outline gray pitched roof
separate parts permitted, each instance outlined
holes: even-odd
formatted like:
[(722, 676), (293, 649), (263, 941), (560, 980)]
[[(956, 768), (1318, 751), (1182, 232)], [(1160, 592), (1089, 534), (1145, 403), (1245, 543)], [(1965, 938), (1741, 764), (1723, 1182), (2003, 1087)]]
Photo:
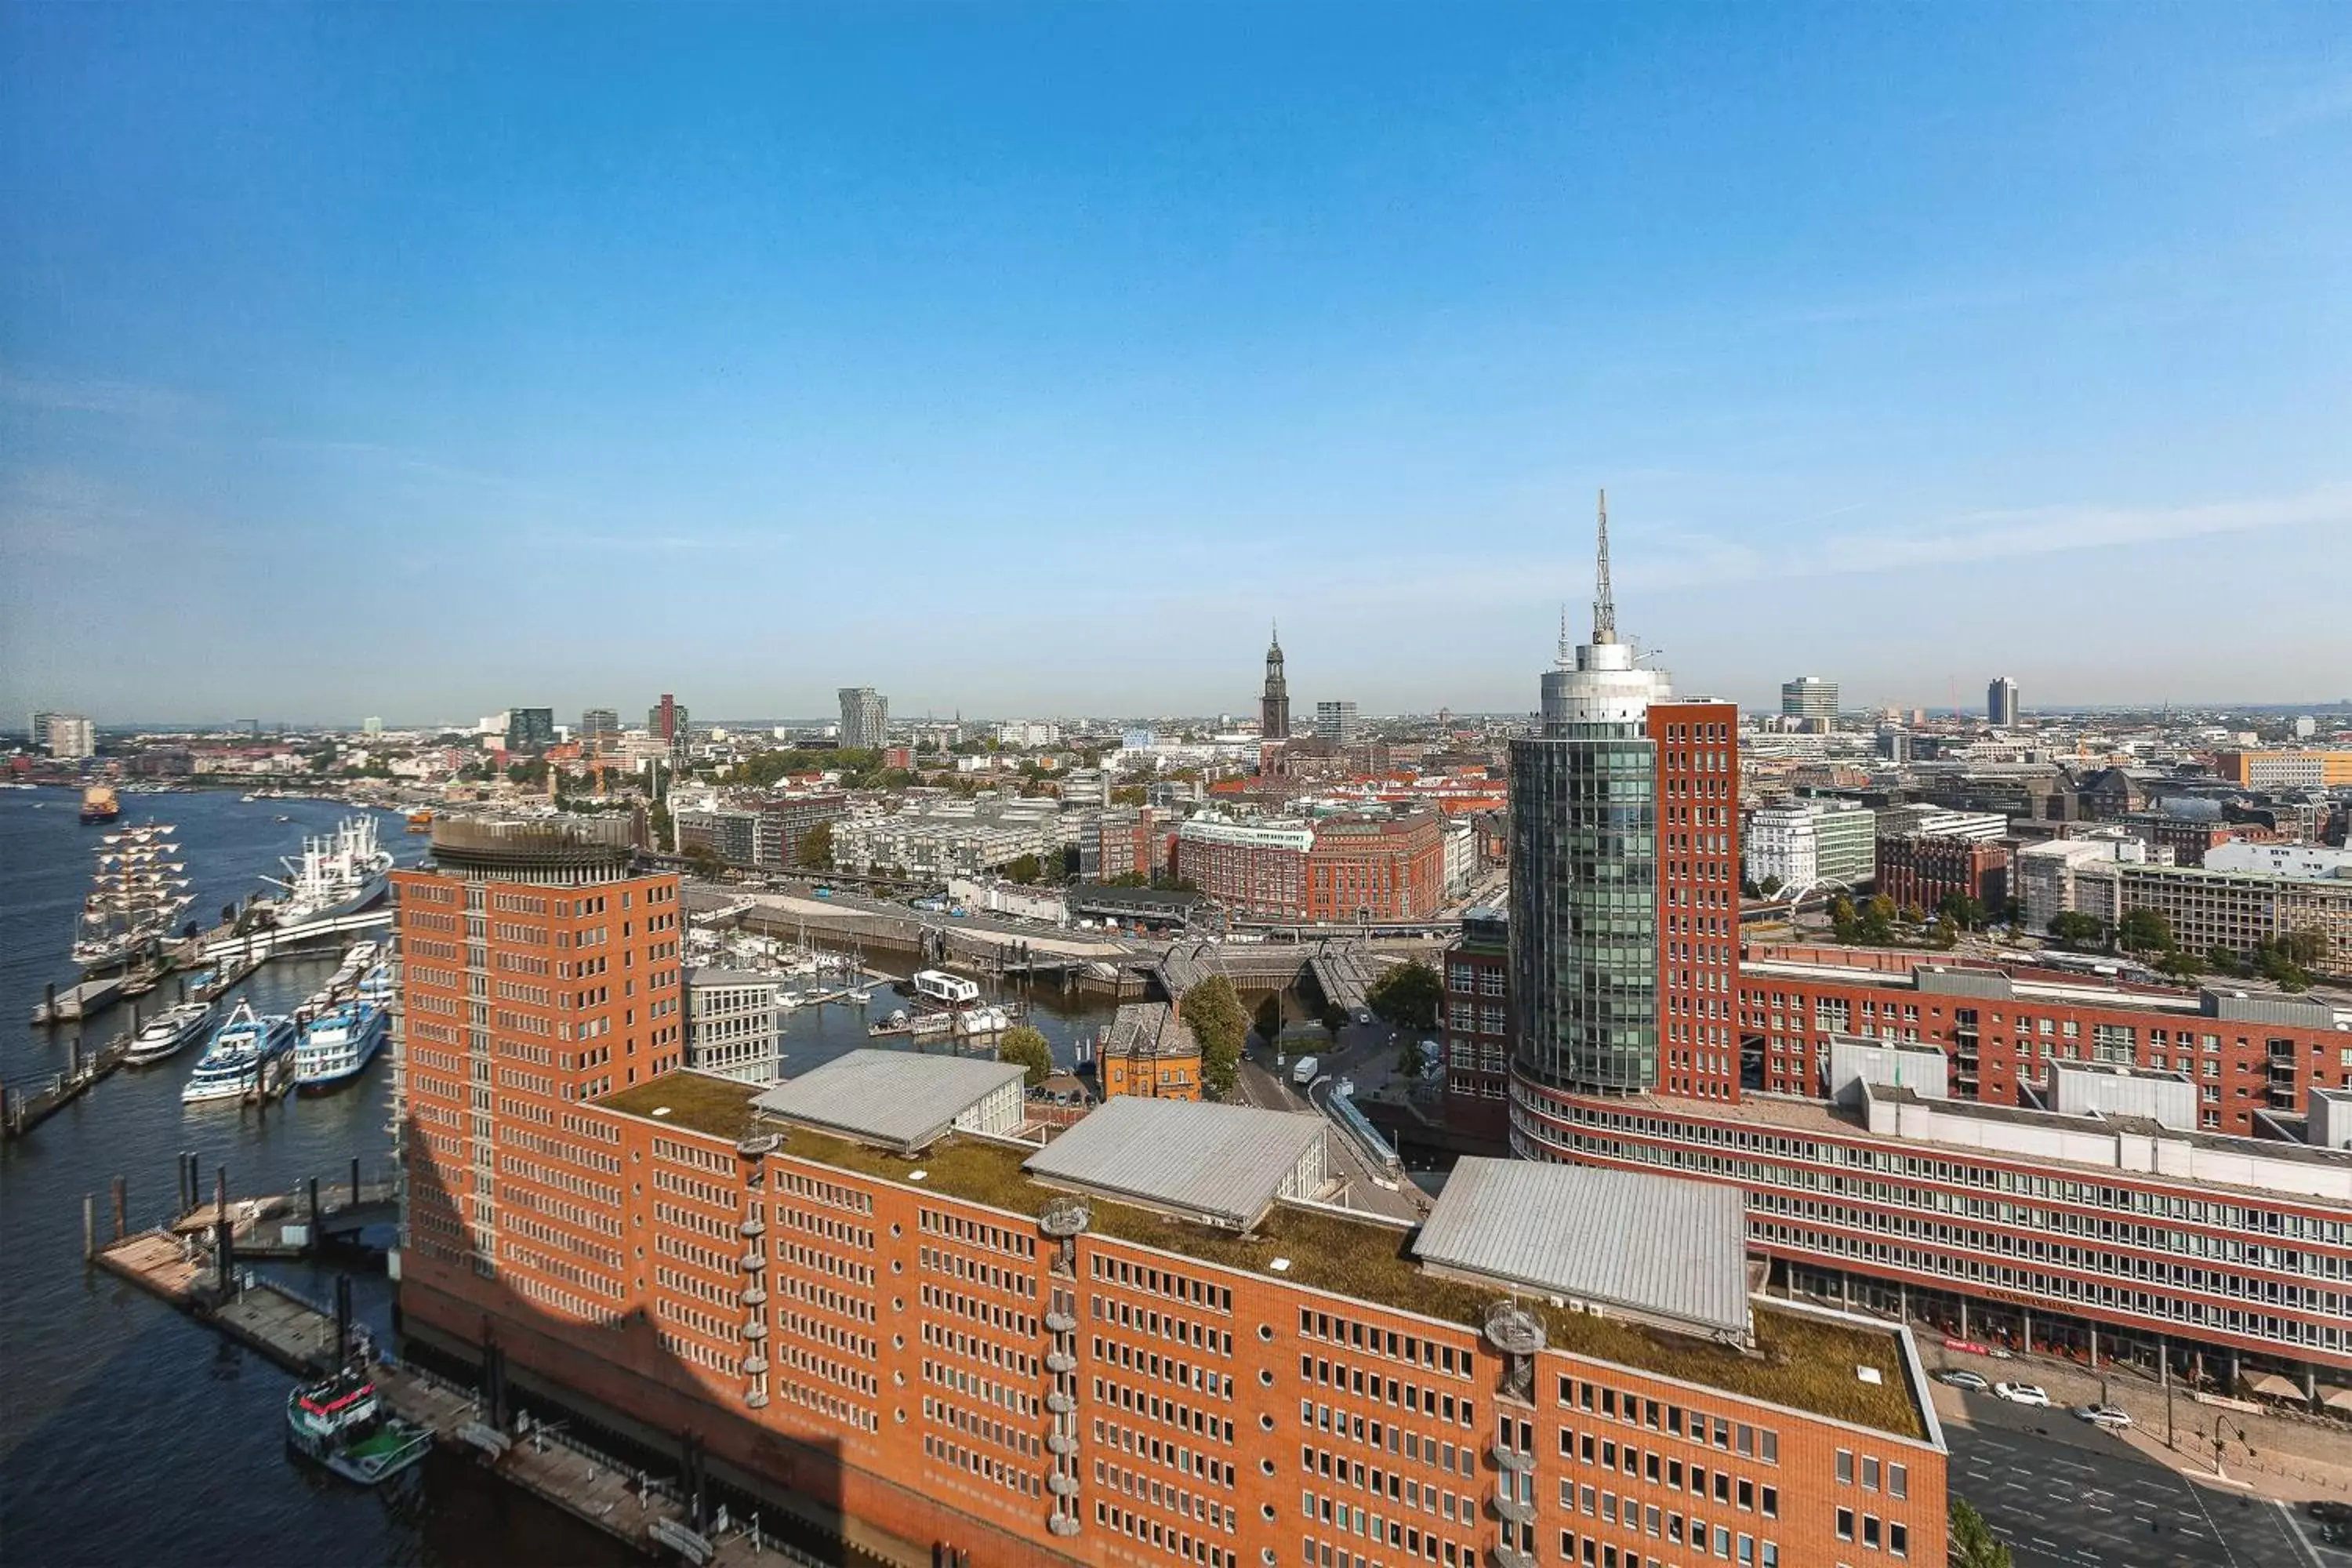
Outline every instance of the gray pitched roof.
[(1665, 1176), (1528, 1161), (1467, 1157), (1458, 1162), (1412, 1247), (1423, 1263), (1588, 1302), (1618, 1307), (1706, 1333), (1749, 1334), (1743, 1199), (1738, 1188)]
[(1195, 1215), (1210, 1222), (1246, 1227), (1261, 1217), (1309, 1150), (1324, 1144), (1326, 1124), (1321, 1117), (1228, 1105), (1118, 1095), (1086, 1116), (1026, 1162), (1024, 1169), (1041, 1178)]
[(917, 1150), (945, 1133), (958, 1117), (1005, 1085), (1024, 1077), (1021, 1064), (862, 1047), (761, 1093), (751, 1103), (760, 1111), (868, 1141)]

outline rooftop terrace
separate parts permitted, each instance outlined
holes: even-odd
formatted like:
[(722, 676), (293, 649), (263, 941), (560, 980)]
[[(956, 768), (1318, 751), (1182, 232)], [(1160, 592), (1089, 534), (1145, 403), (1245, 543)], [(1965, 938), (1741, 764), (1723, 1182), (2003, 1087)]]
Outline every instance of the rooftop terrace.
[[(1832, 1322), (1756, 1301), (1753, 1353), (1619, 1320), (1553, 1309), (1538, 1299), (1520, 1302), (1544, 1323), (1550, 1348), (1916, 1439), (1926, 1436), (1894, 1331)], [(1413, 1233), (1391, 1223), (1279, 1204), (1249, 1233), (1237, 1235), (1097, 1197), (1089, 1197), (1089, 1232), (1479, 1331), (1498, 1289), (1442, 1278), (1423, 1269), (1406, 1251)], [(952, 1134), (911, 1159), (796, 1125), (781, 1154), (1034, 1217), (1061, 1190), (1035, 1181), (1021, 1168), (1034, 1149), (997, 1141)], [(754, 1087), (689, 1072), (674, 1072), (597, 1100), (606, 1110), (658, 1120), (732, 1140), (755, 1130)], [(1857, 1378), (1856, 1367), (1874, 1369), (1876, 1384)]]

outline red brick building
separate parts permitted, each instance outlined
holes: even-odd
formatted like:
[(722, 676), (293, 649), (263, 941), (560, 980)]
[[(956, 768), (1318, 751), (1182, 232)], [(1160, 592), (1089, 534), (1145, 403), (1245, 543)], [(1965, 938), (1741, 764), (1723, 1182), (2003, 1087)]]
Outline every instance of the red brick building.
[(1507, 911), (1472, 909), (1465, 913), (1461, 938), (1445, 952), (1442, 971), (1441, 1043), (1444, 1052), (1446, 1126), (1454, 1133), (1504, 1148), (1507, 1142), (1509, 1069), (1513, 1028), (1508, 984), (1509, 940)]
[(1423, 920), (1444, 903), (1444, 822), (1438, 814), (1418, 812), (1402, 816), (1349, 815), (1320, 818), (1313, 826), (1313, 846), (1306, 857), (1302, 919), (1341, 923), (1367, 917), (1375, 921)]
[(1650, 704), (1646, 721), (1655, 757), (1656, 847), (1660, 1082), (1668, 1091), (1722, 1100), (1738, 1099), (1742, 1044), (1737, 1020), (1740, 850), (1737, 704), (1699, 700), (1668, 700)]
[(2007, 903), (2010, 852), (2005, 845), (1982, 840), (1935, 835), (1881, 836), (1877, 840), (1876, 892), (1892, 900), (1897, 907), (1933, 914), (1946, 897), (1957, 894), (1975, 900), (1988, 911), (1998, 911)]

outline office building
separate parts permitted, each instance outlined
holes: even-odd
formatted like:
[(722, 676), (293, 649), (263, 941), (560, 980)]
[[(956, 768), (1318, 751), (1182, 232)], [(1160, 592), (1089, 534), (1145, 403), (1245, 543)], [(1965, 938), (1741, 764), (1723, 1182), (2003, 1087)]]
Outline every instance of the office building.
[(583, 710), (581, 724), (583, 741), (592, 741), (601, 736), (619, 734), (621, 729), (618, 713), (615, 710), (592, 708)]
[(2013, 728), (2020, 720), (2020, 688), (2016, 679), (2005, 676), (1994, 679), (1989, 685), (1987, 695), (1987, 710), (1989, 722), (1994, 729)]
[(1640, 668), (1614, 626), (1604, 500), (1600, 521), (1592, 641), (1570, 650), (1563, 624), (1559, 667), (1543, 676), (1540, 732), (1513, 742), (1511, 775), (1511, 990), (1520, 1030), (1514, 1078), (1528, 1104), (1559, 1092), (1634, 1093), (1664, 1086), (1708, 1097), (1737, 1098), (1740, 1046), (1729, 1016), (1737, 984), (1739, 847), (1738, 712), (1730, 703), (1673, 700), (1664, 672)]
[(728, 866), (747, 867), (756, 864), (758, 855), (760, 814), (741, 807), (680, 807), (672, 812), (676, 847), (682, 856), (701, 849)]
[(707, 965), (686, 970), (687, 1066), (699, 1071), (763, 1088), (782, 1076), (780, 997), (785, 984), (782, 974)]
[(95, 726), (87, 716), (60, 712), (40, 711), (32, 714), (29, 738), (32, 748), (58, 760), (81, 760), (96, 755)]
[(2315, 937), (2319, 950), (2312, 967), (2318, 973), (2352, 978), (2352, 877), (2282, 877), (2260, 871), (2217, 869), (2210, 865), (2199, 868), (2121, 864), (2081, 867), (2076, 871), (2078, 897), (2123, 912), (2147, 909), (2164, 916), (2179, 948), (2200, 955), (2218, 948), (2242, 958), (2250, 958), (2260, 945), (2294, 933)]
[(1777, 879), (1776, 895), (1793, 897), (1816, 888), (1856, 889), (1867, 885), (1875, 874), (1876, 814), (1857, 802), (1830, 796), (1778, 801), (1750, 813), (1742, 840), (1747, 879), (1759, 887)]
[[(2010, 894), (2019, 906), (2021, 929), (2037, 935), (2049, 932), (2051, 921), (2062, 913), (2092, 913), (2112, 930), (2121, 912), (2102, 900), (2095, 904), (2084, 897), (2078, 869), (2116, 863), (2138, 863), (2168, 859), (2169, 850), (2152, 850), (2140, 837), (2114, 829), (2101, 829), (2078, 837), (2021, 847), (2011, 860)], [(2094, 886), (2112, 889), (2116, 884), (2110, 879), (2095, 879)]]
[(951, 799), (908, 806), (889, 815), (840, 817), (832, 824), (832, 868), (848, 873), (899, 875), (933, 882), (999, 870), (1027, 856), (1044, 862), (1061, 854), (1059, 811), (1052, 800), (960, 801)]
[(847, 794), (838, 790), (803, 790), (766, 796), (753, 808), (758, 818), (754, 832), (752, 864), (767, 869), (824, 868), (829, 863), (829, 852), (822, 838), (812, 838), (818, 829), (843, 818), (848, 811)]
[(1153, 806), (1103, 809), (1079, 830), (1080, 875), (1083, 879), (1098, 882), (1129, 879), (1151, 882), (1166, 864), (1163, 856), (1164, 814)]
[(1319, 921), (1404, 921), (1427, 918), (1445, 902), (1444, 820), (1435, 813), (1419, 812), (1391, 816), (1384, 813), (1349, 813), (1318, 818), (1313, 825), (1313, 841), (1305, 864), (1306, 919)]
[[(764, 1509), (852, 1518), (910, 1544), (949, 1543), (976, 1563), (1164, 1563), (1227, 1568), (1323, 1561), (1465, 1568), (1642, 1549), (1685, 1562), (1795, 1568), (1853, 1559), (1934, 1564), (1945, 1554), (1946, 1458), (1910, 1338), (1849, 1315), (1748, 1298), (1736, 1197), (1644, 1174), (1465, 1162), (1417, 1234), (1343, 1212), (1322, 1118), (1123, 1093), (1040, 1143), (1012, 1064), (864, 1049), (767, 1090), (687, 1071), (552, 1103), (543, 1123), (497, 1097), (478, 1120), (562, 1181), (525, 1231), (467, 1259), (402, 1253), (402, 1308), (411, 1356), (445, 1368), (482, 1369), (540, 1415), (593, 1423), (709, 1475)], [(425, 1163), (411, 1206), (470, 1172)], [(1672, 1267), (1628, 1267), (1665, 1237)], [(1495, 1508), (1498, 1475), (1517, 1478), (1508, 1509)]]
[(376, 738), (382, 736), (383, 728), (381, 716), (369, 716), (363, 719), (362, 727), (362, 734), (370, 738)]
[(1265, 658), (1265, 672), (1260, 704), (1260, 731), (1262, 739), (1269, 741), (1286, 740), (1290, 735), (1290, 710), (1282, 652), (1276, 629), (1273, 635)]
[(2223, 780), (2245, 788), (2263, 789), (2352, 787), (2352, 750), (2225, 751), (2216, 755), (2217, 772)]
[(1182, 822), (1177, 836), (1178, 876), (1240, 918), (1279, 921), (1303, 919), (1306, 904), (1306, 862), (1316, 838), (1313, 828), (1305, 823), (1272, 819), (1243, 821), (1205, 811)]
[(1318, 741), (1334, 747), (1353, 745), (1359, 738), (1360, 725), (1356, 702), (1349, 700), (1328, 700), (1317, 702), (1316, 736)]
[(665, 693), (648, 711), (647, 729), (651, 739), (667, 744), (675, 752), (684, 748), (689, 734), (689, 716), (686, 707), (677, 702), (672, 694)]
[(1839, 687), (1837, 682), (1808, 675), (1783, 683), (1781, 687), (1781, 713), (1784, 718), (1799, 721), (1804, 730), (1813, 732), (1826, 732), (1834, 730), (1839, 714)]
[(2003, 844), (1952, 836), (1926, 834), (1882, 835), (1875, 841), (1875, 890), (1901, 909), (1933, 915), (1948, 897), (1963, 897), (1975, 900), (1990, 917), (2004, 909), (2009, 896), (2010, 850)]
[(505, 731), (505, 747), (510, 752), (539, 752), (554, 742), (554, 725), (551, 709), (517, 707), (509, 709)]
[(869, 750), (881, 748), (886, 742), (887, 724), (887, 700), (871, 687), (842, 688), (837, 692), (840, 712), (839, 746), (844, 749)]

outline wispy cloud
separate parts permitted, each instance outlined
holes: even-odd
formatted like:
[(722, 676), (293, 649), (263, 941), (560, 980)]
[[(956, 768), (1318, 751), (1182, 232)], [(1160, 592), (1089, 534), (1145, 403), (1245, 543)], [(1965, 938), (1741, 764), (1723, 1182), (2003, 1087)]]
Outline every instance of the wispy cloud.
[(591, 550), (632, 552), (680, 552), (743, 551), (781, 546), (793, 542), (792, 533), (698, 534), (651, 533), (634, 535), (549, 534), (542, 542)]
[(128, 381), (100, 377), (47, 374), (0, 366), (0, 404), (56, 413), (79, 413), (142, 419), (162, 419), (184, 416), (199, 407), (195, 400), (173, 390)]

